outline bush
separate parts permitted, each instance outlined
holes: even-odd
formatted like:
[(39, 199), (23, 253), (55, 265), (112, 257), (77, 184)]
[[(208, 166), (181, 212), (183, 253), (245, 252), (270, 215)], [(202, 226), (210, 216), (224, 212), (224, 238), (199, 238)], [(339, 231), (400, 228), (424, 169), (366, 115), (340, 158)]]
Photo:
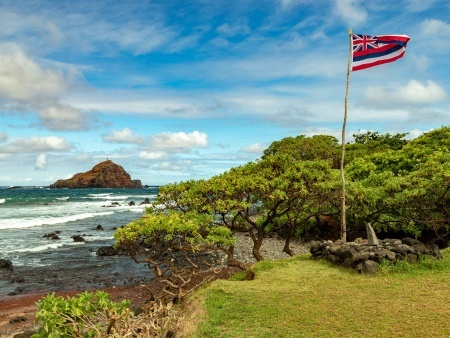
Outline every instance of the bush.
[(112, 302), (108, 293), (100, 291), (93, 293), (87, 291), (72, 297), (56, 297), (54, 292), (36, 303), (39, 309), (36, 315), (36, 322), (42, 326), (32, 338), (55, 337), (93, 337), (106, 336), (113, 333), (120, 334), (121, 330), (127, 327), (129, 320), (133, 314), (128, 307), (130, 303), (127, 299), (120, 302)]

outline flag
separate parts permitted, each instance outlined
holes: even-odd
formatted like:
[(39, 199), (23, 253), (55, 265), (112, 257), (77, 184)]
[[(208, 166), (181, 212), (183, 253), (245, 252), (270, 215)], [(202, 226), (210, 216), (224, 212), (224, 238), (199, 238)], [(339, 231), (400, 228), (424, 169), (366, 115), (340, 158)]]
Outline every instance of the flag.
[(405, 35), (387, 35), (373, 36), (356, 34), (352, 34), (352, 39), (353, 49), (352, 54), (353, 58), (352, 67), (352, 71), (360, 70), (387, 63), (392, 62), (402, 57), (405, 53), (407, 42), (411, 39)]

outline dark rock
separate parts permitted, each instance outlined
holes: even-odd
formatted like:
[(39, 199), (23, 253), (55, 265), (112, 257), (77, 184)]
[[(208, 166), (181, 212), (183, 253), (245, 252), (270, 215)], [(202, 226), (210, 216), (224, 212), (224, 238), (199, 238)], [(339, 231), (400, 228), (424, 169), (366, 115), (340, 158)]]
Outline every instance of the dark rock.
[(379, 268), (379, 264), (371, 260), (368, 260), (364, 262), (362, 266), (362, 273), (369, 274), (376, 274)]
[(144, 201), (139, 204), (139, 205), (146, 204), (150, 204), (149, 198), (146, 198)]
[(13, 338), (29, 338), (33, 336), (33, 335), (37, 333), (37, 331), (33, 330), (29, 330), (22, 332), (14, 335)]
[(14, 271), (13, 270), (13, 265), (11, 261), (10, 260), (0, 259), (0, 270)]
[(61, 238), (57, 234), (61, 232), (59, 231), (51, 233), (49, 233), (44, 235), (43, 238), (46, 238), (54, 240), (58, 240)]
[(133, 201), (131, 201), (127, 204), (130, 206), (134, 206), (135, 204), (135, 202)]
[[(337, 265), (355, 268), (358, 272), (366, 273), (366, 270), (371, 271), (385, 260), (393, 262), (405, 260), (411, 262), (415, 262), (420, 257), (426, 257), (442, 259), (442, 254), (436, 244), (426, 245), (421, 242), (414, 239), (405, 239), (401, 241), (396, 239), (386, 239), (380, 241), (380, 245), (372, 245), (363, 242), (359, 244), (351, 242), (347, 243), (340, 241), (333, 242), (328, 240), (321, 242), (312, 241), (310, 245), (310, 250), (313, 259), (325, 259)], [(411, 246), (405, 243), (411, 244)]]
[(84, 173), (78, 173), (71, 178), (66, 180), (58, 180), (49, 187), (53, 188), (142, 188), (142, 183), (138, 180), (132, 180), (129, 174), (124, 169), (124, 168), (116, 164), (110, 160), (108, 160), (95, 165), (91, 170)]
[(11, 283), (21, 283), (25, 282), (25, 279), (23, 277), (19, 276), (20, 277), (14, 277), (11, 279)]
[(26, 318), (22, 316), (18, 316), (13, 318), (8, 322), (11, 324), (13, 324), (26, 321)]
[(19, 287), (18, 286), (15, 290), (9, 293), (8, 294), (8, 295), (13, 296), (17, 295), (23, 292), (24, 290), (23, 288)]
[(103, 225), (96, 225), (98, 226), (94, 229), (98, 231), (102, 231), (105, 229), (101, 226)]
[(74, 242), (85, 242), (85, 240), (82, 236), (78, 235), (77, 235), (70, 237), (74, 239)]
[(96, 254), (98, 256), (114, 256), (119, 254), (117, 250), (112, 246), (102, 246), (97, 249)]

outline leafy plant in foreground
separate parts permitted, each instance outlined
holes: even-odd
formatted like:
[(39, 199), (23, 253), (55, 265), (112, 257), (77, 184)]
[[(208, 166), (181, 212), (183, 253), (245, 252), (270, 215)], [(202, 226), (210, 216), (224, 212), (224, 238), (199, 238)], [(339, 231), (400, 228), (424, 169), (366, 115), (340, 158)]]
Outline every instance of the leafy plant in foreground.
[(111, 334), (119, 335), (128, 326), (130, 318), (133, 314), (128, 307), (130, 302), (126, 300), (119, 302), (112, 302), (108, 293), (100, 291), (94, 293), (86, 291), (73, 297), (55, 297), (55, 292), (36, 302), (39, 309), (36, 315), (36, 322), (42, 325), (37, 333), (32, 336), (33, 338), (54, 337), (94, 337), (107, 336)]

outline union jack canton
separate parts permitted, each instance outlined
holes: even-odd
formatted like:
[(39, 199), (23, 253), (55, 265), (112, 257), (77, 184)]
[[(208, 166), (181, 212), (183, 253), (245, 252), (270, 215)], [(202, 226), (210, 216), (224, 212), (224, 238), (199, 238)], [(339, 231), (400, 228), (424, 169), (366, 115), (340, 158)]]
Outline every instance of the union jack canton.
[(407, 35), (385, 35), (373, 36), (357, 34), (352, 34), (352, 43), (353, 47), (352, 56), (352, 71), (365, 69), (394, 61), (404, 56), (407, 43), (410, 39)]

